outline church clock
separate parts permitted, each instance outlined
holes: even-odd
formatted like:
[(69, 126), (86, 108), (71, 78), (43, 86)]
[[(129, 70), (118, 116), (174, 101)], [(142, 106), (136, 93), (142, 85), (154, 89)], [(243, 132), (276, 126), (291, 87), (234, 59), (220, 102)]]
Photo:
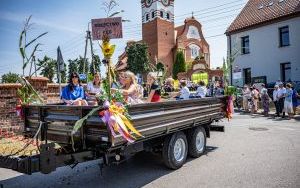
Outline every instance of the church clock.
[(146, 7), (150, 7), (151, 5), (153, 0), (146, 0)]
[(169, 0), (162, 0), (162, 4), (166, 6), (170, 5), (169, 4)]

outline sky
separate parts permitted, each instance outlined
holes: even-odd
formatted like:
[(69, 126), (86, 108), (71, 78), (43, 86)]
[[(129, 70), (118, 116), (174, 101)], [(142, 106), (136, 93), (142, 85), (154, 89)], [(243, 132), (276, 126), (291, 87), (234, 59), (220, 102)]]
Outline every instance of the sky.
[[(102, 4), (105, 0), (91, 0), (87, 1), (69, 0), (25, 0), (0, 0), (0, 76), (6, 73), (10, 72), (22, 74), (22, 59), (18, 47), (20, 33), (24, 25), (24, 21), (28, 16), (32, 15), (31, 23), (34, 23), (33, 28), (29, 31), (28, 40), (44, 32), (50, 32), (38, 41), (43, 44), (36, 56), (41, 59), (46, 55), (52, 58), (56, 59), (56, 48), (60, 46), (64, 60), (73, 59), (84, 55), (85, 36), (88, 24), (92, 19), (106, 17)], [(186, 17), (191, 17), (193, 12), (195, 18), (202, 24), (203, 34), (210, 46), (211, 60), (211, 68), (221, 67), (223, 63), (223, 57), (226, 57), (227, 45), (227, 40), (224, 33), (226, 29), (238, 14), (247, 2), (246, 0), (175, 0), (174, 6), (175, 16), (175, 26), (182, 25)], [(142, 40), (142, 19), (141, 0), (118, 0), (119, 5), (114, 11), (125, 10), (120, 16), (131, 21), (123, 23), (123, 39), (112, 39), (111, 42), (117, 45), (113, 60), (115, 64), (118, 56), (123, 52), (128, 40)], [(102, 57), (97, 41), (93, 41), (94, 53)], [(25, 71), (25, 75), (29, 73), (29, 65)], [(89, 47), (87, 57), (90, 58), (90, 50)]]

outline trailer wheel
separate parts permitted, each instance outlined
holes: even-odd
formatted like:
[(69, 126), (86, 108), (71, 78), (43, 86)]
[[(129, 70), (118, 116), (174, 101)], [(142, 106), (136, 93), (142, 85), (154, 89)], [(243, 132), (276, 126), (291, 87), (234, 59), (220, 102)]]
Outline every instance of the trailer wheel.
[(199, 157), (205, 152), (206, 146), (206, 133), (204, 128), (200, 126), (189, 131), (188, 136), (188, 143), (189, 149), (188, 147), (188, 152), (190, 156), (195, 158)]
[(178, 132), (169, 137), (168, 137), (164, 140), (162, 154), (165, 165), (169, 168), (173, 169), (177, 169), (181, 167), (185, 162), (186, 161), (188, 148), (187, 141), (185, 134), (182, 132)]

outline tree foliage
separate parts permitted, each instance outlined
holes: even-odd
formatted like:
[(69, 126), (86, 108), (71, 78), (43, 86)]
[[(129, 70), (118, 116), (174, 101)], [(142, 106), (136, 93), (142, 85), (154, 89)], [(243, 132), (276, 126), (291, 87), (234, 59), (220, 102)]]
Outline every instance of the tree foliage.
[(82, 57), (80, 55), (78, 60), (77, 58), (78, 69), (78, 73), (81, 74), (88, 74), (89, 66), (89, 62), (87, 58), (85, 62), (85, 59)]
[[(89, 70), (91, 74), (92, 73), (93, 74), (95, 72), (100, 72), (100, 67), (101, 63), (100, 58), (98, 55), (94, 55), (93, 58), (92, 62), (91, 62)], [(95, 66), (95, 71), (94, 69)]]
[(49, 78), (49, 82), (52, 83), (53, 81), (53, 79), (56, 73), (56, 60), (53, 59), (46, 56), (44, 56), (44, 58), (42, 60), (38, 59), (38, 61), (37, 66), (41, 67), (38, 69), (41, 69), (40, 74), (41, 75), (45, 77)]
[(77, 63), (78, 59), (73, 59), (75, 60), (69, 59), (68, 62), (68, 77), (74, 72), (78, 72), (78, 64)]
[(187, 71), (186, 70), (185, 60), (184, 55), (182, 51), (177, 51), (176, 56), (175, 63), (173, 65), (173, 78), (176, 79), (178, 78), (178, 73), (183, 72)]
[(126, 51), (128, 59), (127, 60), (128, 70), (136, 74), (139, 73), (141, 74), (146, 73), (150, 70), (150, 63), (148, 53), (148, 47), (146, 44), (136, 43), (134, 44), (132, 44)]
[(2, 75), (1, 80), (2, 78), (2, 83), (16, 83), (18, 80), (19, 76), (18, 74), (9, 72), (10, 73), (4, 74)]

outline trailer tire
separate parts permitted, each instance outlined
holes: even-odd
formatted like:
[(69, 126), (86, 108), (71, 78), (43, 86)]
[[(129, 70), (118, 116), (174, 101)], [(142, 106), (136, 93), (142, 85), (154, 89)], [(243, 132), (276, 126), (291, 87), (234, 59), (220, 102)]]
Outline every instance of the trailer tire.
[(173, 169), (179, 169), (185, 163), (187, 156), (188, 146), (186, 137), (184, 133), (182, 132), (178, 132), (168, 137), (164, 140), (162, 154), (164, 163), (168, 168)]
[(206, 149), (206, 134), (205, 129), (201, 126), (199, 126), (195, 128), (190, 130), (188, 133), (188, 152), (189, 156), (196, 158), (197, 158), (204, 154)]

